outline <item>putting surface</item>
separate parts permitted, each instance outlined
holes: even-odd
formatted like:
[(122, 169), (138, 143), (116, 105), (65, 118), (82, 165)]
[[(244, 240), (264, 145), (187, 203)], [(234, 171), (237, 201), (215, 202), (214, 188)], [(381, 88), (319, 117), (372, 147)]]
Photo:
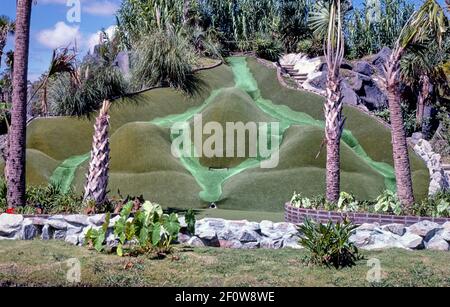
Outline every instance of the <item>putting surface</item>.
[[(141, 195), (168, 208), (207, 208), (210, 202), (216, 202), (220, 209), (260, 212), (282, 212), (284, 203), (289, 200), (294, 190), (308, 196), (323, 194), (325, 190), (325, 172), (326, 152), (320, 149), (324, 137), (323, 98), (314, 94), (288, 89), (279, 84), (275, 69), (269, 69), (252, 58), (233, 57), (228, 59), (228, 64), (199, 72), (204, 87), (199, 95), (190, 98), (170, 88), (158, 88), (135, 96), (114, 101), (111, 111), (111, 155), (109, 188), (111, 196), (118, 194), (136, 196)], [(29, 125), (27, 140), (27, 179), (29, 184), (45, 184), (50, 180), (60, 181), (63, 187), (82, 193), (88, 164), (93, 128), (93, 119), (81, 118), (58, 117), (36, 119)], [(375, 199), (384, 189), (395, 189), (390, 131), (370, 116), (355, 109), (345, 107), (344, 112), (347, 119), (341, 147), (342, 190), (353, 193), (360, 199)], [(257, 139), (257, 148), (265, 147), (272, 156), (252, 155), (249, 150), (248, 131), (245, 140), (246, 151), (239, 158), (235, 148), (233, 157), (177, 157), (172, 154), (172, 144), (181, 134), (171, 130), (174, 123), (185, 121), (194, 132), (195, 117), (198, 113), (202, 115), (202, 127), (211, 122), (218, 122), (222, 127), (231, 122), (268, 124), (267, 139)], [(427, 195), (429, 178), (426, 166), (415, 154), (410, 152), (416, 198), (421, 199)], [(259, 167), (275, 155), (276, 143), (280, 143), (278, 161), (272, 168)], [(187, 137), (187, 144), (191, 153), (200, 151), (193, 135)], [(211, 135), (203, 134), (201, 140), (206, 143)], [(174, 151), (181, 152), (182, 147), (176, 147)], [(272, 127), (273, 123), (278, 124), (278, 130)], [(226, 153), (224, 148), (218, 152)]]

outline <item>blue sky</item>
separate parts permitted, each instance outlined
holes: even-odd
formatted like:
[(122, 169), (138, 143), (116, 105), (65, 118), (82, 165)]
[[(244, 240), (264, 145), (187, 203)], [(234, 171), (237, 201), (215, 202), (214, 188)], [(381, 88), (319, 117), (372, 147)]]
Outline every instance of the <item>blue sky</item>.
[[(67, 46), (75, 41), (81, 54), (85, 54), (98, 40), (98, 31), (103, 28), (112, 31), (115, 23), (115, 18), (114, 14), (122, 0), (37, 0), (37, 4), (33, 5), (31, 30), (29, 72), (29, 79), (33, 81), (37, 79), (48, 67), (52, 52), (54, 48)], [(15, 20), (15, 12), (16, 0), (1, 0), (0, 15), (6, 15)], [(79, 19), (74, 21), (70, 17), (77, 16), (71, 13), (76, 12), (78, 7), (80, 12)], [(13, 48), (13, 38), (11, 37), (5, 50), (6, 51)], [(359, 4), (364, 0), (354, 0), (355, 5)], [(423, 0), (414, 0), (412, 1), (420, 4)], [(438, 0), (442, 5), (445, 0)]]
[[(32, 12), (30, 45), (29, 80), (35, 80), (48, 68), (53, 48), (66, 46), (76, 41), (78, 49), (82, 54), (86, 53), (89, 49), (98, 39), (98, 31), (103, 28), (107, 29), (115, 24), (115, 18), (114, 14), (122, 0), (37, 0), (37, 4), (33, 5)], [(6, 15), (15, 20), (16, 0), (1, 0), (0, 7), (0, 15)], [(13, 37), (10, 37), (5, 51), (9, 50), (13, 48)], [(76, 14), (72, 13), (80, 11), (79, 22)], [(81, 10), (76, 10), (78, 3)]]

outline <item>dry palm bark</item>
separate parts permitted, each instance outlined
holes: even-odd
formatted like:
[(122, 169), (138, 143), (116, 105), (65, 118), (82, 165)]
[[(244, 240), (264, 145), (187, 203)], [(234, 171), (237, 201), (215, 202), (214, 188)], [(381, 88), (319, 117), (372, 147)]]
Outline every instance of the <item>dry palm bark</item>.
[(11, 208), (26, 204), (26, 199), (25, 195), (26, 187), (25, 182), (26, 178), (25, 169), (26, 144), (27, 96), (27, 77), (29, 48), (31, 12), (32, 0), (18, 0), (16, 6), (16, 17), (15, 46), (13, 76), (13, 94), (11, 116), (11, 123), (9, 136), (8, 156), (6, 168), (8, 173), (7, 178), (7, 185), (8, 189), (7, 194), (8, 207)]
[(108, 178), (110, 154), (109, 133), (109, 116), (108, 114), (110, 106), (110, 102), (105, 99), (94, 126), (94, 132), (91, 156), (85, 189), (84, 200), (87, 201), (93, 201), (96, 205), (103, 204), (106, 200), (107, 189), (108, 183)]
[(343, 41), (341, 12), (340, 1), (334, 2), (331, 8), (327, 44), (325, 54), (328, 67), (327, 82), (327, 99), (324, 106), (325, 124), (326, 122), (325, 133), (327, 148), (326, 175), (326, 197), (328, 202), (337, 202), (340, 194), (340, 142), (345, 121), (342, 115), (343, 104), (341, 90), (341, 80), (339, 73), (344, 54), (344, 41)]
[(393, 153), (393, 157), (396, 176), (397, 188), (397, 194), (402, 204), (406, 206), (411, 206), (414, 202), (413, 187), (412, 183), (410, 163), (409, 159), (408, 148), (401, 107), (401, 97), (399, 88), (400, 60), (404, 52), (404, 48), (398, 47), (393, 52), (389, 60), (385, 65), (386, 87), (388, 94), (388, 101), (390, 113)]

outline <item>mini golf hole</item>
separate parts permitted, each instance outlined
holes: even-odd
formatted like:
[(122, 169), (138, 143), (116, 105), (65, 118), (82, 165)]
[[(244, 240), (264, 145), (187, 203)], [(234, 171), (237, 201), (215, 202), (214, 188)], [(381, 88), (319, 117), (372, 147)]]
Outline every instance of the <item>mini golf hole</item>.
[(210, 209), (217, 209), (217, 205), (214, 203), (210, 203), (209, 208)]

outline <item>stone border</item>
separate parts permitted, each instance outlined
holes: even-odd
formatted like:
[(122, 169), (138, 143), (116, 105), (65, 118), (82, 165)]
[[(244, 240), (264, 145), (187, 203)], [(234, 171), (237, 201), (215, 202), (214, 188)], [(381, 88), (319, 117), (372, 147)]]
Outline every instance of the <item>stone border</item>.
[(289, 202), (285, 204), (285, 222), (296, 224), (301, 224), (307, 217), (317, 222), (326, 223), (329, 221), (337, 222), (341, 221), (346, 217), (350, 219), (354, 224), (359, 225), (370, 223), (378, 223), (379, 225), (398, 224), (409, 226), (422, 221), (429, 221), (440, 224), (450, 222), (450, 218), (421, 217), (417, 216), (399, 216), (383, 214), (378, 214), (359, 212), (352, 212), (344, 213), (332, 211), (299, 208), (293, 207)]

